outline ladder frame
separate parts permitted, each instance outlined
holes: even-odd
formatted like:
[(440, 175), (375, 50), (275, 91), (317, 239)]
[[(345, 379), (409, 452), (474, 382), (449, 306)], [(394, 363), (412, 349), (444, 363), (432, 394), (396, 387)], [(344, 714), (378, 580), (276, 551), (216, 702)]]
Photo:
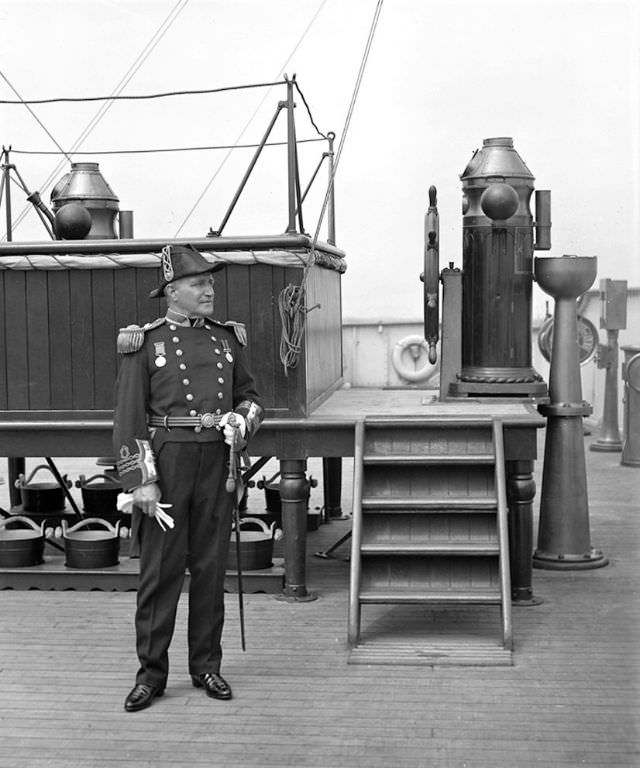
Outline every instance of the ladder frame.
[(354, 446), (353, 491), (352, 526), (349, 611), (348, 622), (348, 647), (353, 647), (357, 644), (360, 634), (361, 612), (361, 604), (359, 599), (361, 578), (361, 562), (360, 549), (362, 537), (362, 497), (364, 466), (364, 420), (358, 420), (355, 425)]
[(505, 649), (513, 650), (513, 642), (510, 567), (509, 558), (508, 513), (506, 490), (506, 477), (503, 424), (501, 420), (495, 418), (492, 425), (495, 457), (495, 486), (498, 505), (497, 514), (499, 549), (499, 572), (501, 592), (501, 603), (503, 642)]
[[(510, 652), (513, 648), (513, 639), (508, 524), (508, 509), (506, 489), (506, 477), (503, 424), (502, 420), (493, 418), (471, 419), (471, 423), (477, 426), (479, 422), (491, 423), (494, 455), (494, 472), (497, 507), (496, 518), (499, 545), (498, 566), (500, 586), (503, 647)], [(361, 615), (360, 589), (362, 572), (361, 549), (363, 526), (362, 499), (364, 468), (365, 420), (357, 420), (355, 427), (353, 483), (352, 533), (348, 629), (348, 646), (353, 649), (358, 643), (360, 637)], [(416, 426), (421, 420), (406, 418), (395, 419), (390, 417), (389, 421), (399, 426)], [(438, 426), (444, 424), (442, 419), (429, 420), (429, 426)], [(386, 419), (375, 418), (370, 421), (380, 424)], [(451, 425), (451, 419), (445, 422)]]

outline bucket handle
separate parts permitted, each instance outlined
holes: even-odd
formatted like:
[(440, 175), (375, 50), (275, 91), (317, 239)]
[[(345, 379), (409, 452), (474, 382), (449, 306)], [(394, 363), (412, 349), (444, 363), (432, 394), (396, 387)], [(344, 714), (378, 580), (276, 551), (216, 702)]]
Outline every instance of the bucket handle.
[(112, 478), (105, 474), (97, 474), (87, 479), (84, 475), (80, 475), (78, 479), (74, 485), (78, 488), (84, 488), (88, 487), (91, 482), (98, 479), (108, 481), (102, 484), (109, 485), (115, 489), (117, 488), (121, 488), (121, 484)]
[(242, 530), (243, 524), (248, 523), (252, 523), (258, 525), (262, 530), (266, 534), (270, 534), (271, 538), (274, 538), (275, 532), (275, 522), (271, 522), (271, 524), (267, 524), (265, 520), (255, 517), (242, 517), (239, 521), (240, 527)]
[(101, 518), (93, 517), (95, 518), (86, 518), (69, 528), (66, 520), (60, 521), (64, 538), (68, 533), (72, 533), (86, 527), (91, 524), (96, 524), (100, 525), (112, 533), (115, 537), (119, 537), (119, 531), (120, 521), (116, 522), (115, 526), (112, 525), (107, 521)]
[(268, 481), (264, 475), (263, 475), (262, 479), (258, 481), (256, 485), (259, 489), (263, 489), (274, 482), (280, 475), (280, 471), (277, 471)]
[(26, 527), (31, 528), (35, 531), (39, 531), (44, 536), (44, 531), (45, 521), (42, 521), (39, 527), (30, 517), (19, 515), (13, 515), (0, 521), (0, 528), (7, 528), (10, 523), (17, 522), (26, 524)]
[[(39, 470), (44, 469), (51, 473), (58, 486), (59, 484), (51, 468), (47, 465), (37, 465), (32, 471), (28, 478), (25, 481), (25, 475), (21, 473), (16, 480), (15, 485), (16, 488), (24, 488), (29, 484)], [(67, 479), (65, 475), (62, 479), (67, 485), (68, 488), (72, 484)]]

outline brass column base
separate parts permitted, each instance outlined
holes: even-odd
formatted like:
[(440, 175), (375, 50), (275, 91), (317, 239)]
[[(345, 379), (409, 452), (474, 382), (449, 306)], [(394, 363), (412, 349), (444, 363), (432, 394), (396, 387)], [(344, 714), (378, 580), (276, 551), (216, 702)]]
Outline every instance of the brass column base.
[(536, 550), (533, 556), (533, 565), (535, 568), (551, 570), (583, 570), (599, 568), (608, 565), (609, 561), (600, 550), (595, 549), (591, 549), (590, 552), (583, 554), (554, 554)]
[(590, 450), (596, 452), (622, 452), (622, 441), (614, 441), (598, 440), (590, 445)]

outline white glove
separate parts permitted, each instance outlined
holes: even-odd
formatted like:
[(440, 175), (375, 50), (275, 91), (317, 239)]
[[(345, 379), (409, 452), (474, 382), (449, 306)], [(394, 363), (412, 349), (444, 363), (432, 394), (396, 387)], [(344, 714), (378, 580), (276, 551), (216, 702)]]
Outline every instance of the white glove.
[(132, 495), (133, 503), (141, 509), (143, 513), (150, 516), (154, 516), (157, 503), (160, 501), (161, 493), (157, 483), (148, 483), (150, 484), (140, 486), (134, 489)]
[[(166, 532), (166, 525), (170, 528), (174, 527), (174, 519), (163, 510), (173, 507), (172, 505), (160, 503), (159, 495), (154, 507), (147, 510), (143, 508), (144, 514), (155, 517), (160, 527)], [(118, 511), (128, 514), (132, 513), (133, 506), (141, 506), (140, 494), (122, 492), (118, 494), (116, 502)]]
[(228, 412), (221, 417), (220, 426), (223, 429), (225, 442), (233, 448), (236, 437), (236, 430), (238, 430), (242, 439), (245, 437), (247, 429), (246, 421), (241, 415), (234, 412)]

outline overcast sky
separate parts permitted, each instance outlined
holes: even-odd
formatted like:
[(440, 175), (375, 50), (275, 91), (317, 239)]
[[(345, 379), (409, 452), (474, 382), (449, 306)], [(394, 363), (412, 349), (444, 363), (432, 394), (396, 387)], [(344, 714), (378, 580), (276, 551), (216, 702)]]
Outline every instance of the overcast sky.
[[(421, 318), (423, 227), (429, 185), (438, 187), (441, 235), (441, 265), (461, 263), (461, 189), (459, 177), (474, 150), (488, 137), (509, 136), (536, 179), (536, 189), (551, 189), (553, 255), (598, 256), (599, 278), (627, 279), (631, 287), (640, 285), (640, 163), (639, 159), (640, 21), (638, 0), (384, 0), (336, 174), (336, 243), (346, 251), (349, 266), (343, 280), (344, 318)], [(1, 0), (0, 11), (2, 30), (0, 99), (16, 98), (10, 84), (25, 99), (111, 95), (129, 77), (123, 96), (273, 82), (295, 74), (320, 132), (335, 131), (340, 145), (378, 0)], [(286, 90), (280, 85), (218, 94), (117, 102), (95, 120), (104, 103), (32, 105), (41, 126), (25, 106), (0, 105), (0, 142), (13, 148), (12, 159), (30, 190), (39, 189), (48, 204), (51, 185), (69, 169), (65, 157), (17, 152), (70, 150), (92, 120), (96, 125), (76, 149), (95, 154), (72, 156), (75, 161), (96, 161), (125, 209), (134, 210), (137, 237), (200, 237), (218, 226), (253, 154), (251, 149), (121, 155), (96, 153), (108, 150), (218, 146), (258, 143)], [(286, 229), (286, 158), (283, 148), (267, 149), (223, 234), (276, 234)], [(305, 228), (313, 236), (319, 223), (326, 177), (324, 169), (304, 208)], [(324, 142), (307, 142), (299, 150), (303, 188), (325, 149)], [(15, 229), (14, 240), (47, 239), (33, 211)], [(299, 140), (318, 136), (299, 97), (295, 120)], [(27, 204), (16, 186), (12, 187), (15, 219)], [(275, 142), (285, 138), (284, 112), (271, 135)]]

